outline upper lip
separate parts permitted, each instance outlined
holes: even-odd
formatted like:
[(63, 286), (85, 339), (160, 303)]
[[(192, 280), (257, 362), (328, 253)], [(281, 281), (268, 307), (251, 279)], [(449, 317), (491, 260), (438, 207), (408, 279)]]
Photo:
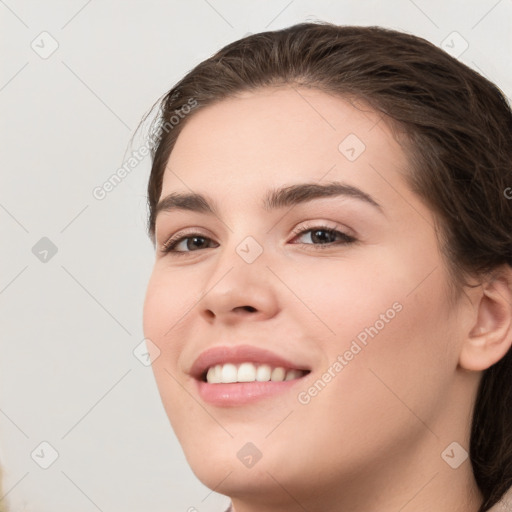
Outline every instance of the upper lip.
[(267, 364), (273, 367), (282, 367), (286, 369), (310, 370), (309, 366), (291, 361), (268, 350), (249, 345), (240, 345), (236, 346), (219, 346), (210, 348), (202, 352), (194, 362), (189, 372), (191, 376), (200, 380), (209, 368), (218, 364), (223, 364), (230, 363), (237, 364), (246, 362), (250, 362), (260, 364)]

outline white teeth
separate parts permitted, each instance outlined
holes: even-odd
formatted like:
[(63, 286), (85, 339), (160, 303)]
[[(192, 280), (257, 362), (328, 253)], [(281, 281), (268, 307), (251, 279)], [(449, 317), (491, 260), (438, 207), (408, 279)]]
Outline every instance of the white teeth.
[(251, 363), (244, 363), (239, 366), (237, 378), (238, 382), (252, 382), (256, 380), (256, 370), (255, 366)]
[(217, 365), (209, 368), (207, 374), (206, 378), (207, 382), (212, 383), (221, 383), (222, 381), (222, 365)]
[(206, 381), (211, 384), (224, 383), (247, 382), (252, 382), (256, 381), (261, 382), (273, 381), (276, 382), (287, 381), (300, 378), (304, 373), (303, 371), (294, 369), (288, 371), (281, 367), (273, 368), (266, 364), (258, 365), (248, 362), (237, 365), (231, 363), (227, 363), (223, 365), (218, 364), (209, 368), (206, 377)]
[(256, 374), (256, 380), (261, 382), (265, 382), (270, 380), (271, 376), (271, 372), (272, 370), (270, 366), (265, 364), (258, 366)]
[(229, 364), (229, 363), (222, 366), (221, 375), (221, 382), (224, 383), (230, 383), (237, 382), (237, 367), (233, 364)]

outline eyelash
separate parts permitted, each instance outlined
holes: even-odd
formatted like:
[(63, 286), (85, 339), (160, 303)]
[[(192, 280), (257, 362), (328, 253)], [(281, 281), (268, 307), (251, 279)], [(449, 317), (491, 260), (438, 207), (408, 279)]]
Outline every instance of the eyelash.
[[(292, 231), (296, 238), (297, 237), (309, 232), (322, 231), (334, 236), (339, 235), (343, 240), (336, 242), (330, 242), (323, 244), (301, 244), (304, 245), (312, 245), (321, 250), (336, 245), (348, 245), (357, 241), (358, 240), (354, 237), (336, 229), (323, 225), (315, 225), (311, 226), (303, 226)], [(180, 233), (175, 235), (162, 244), (161, 250), (163, 254), (172, 253), (176, 255), (182, 255), (197, 251), (178, 251), (174, 250), (178, 244), (185, 240), (197, 237), (212, 241), (209, 237), (207, 237), (200, 233), (194, 232), (184, 234)]]

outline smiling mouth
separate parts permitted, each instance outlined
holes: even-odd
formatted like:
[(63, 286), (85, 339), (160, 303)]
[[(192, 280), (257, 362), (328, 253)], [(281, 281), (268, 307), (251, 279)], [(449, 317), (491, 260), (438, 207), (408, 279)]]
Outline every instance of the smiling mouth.
[(251, 362), (244, 362), (240, 364), (229, 363), (213, 365), (204, 371), (200, 378), (201, 381), (210, 384), (248, 383), (255, 382), (281, 382), (295, 380), (299, 379), (311, 372), (309, 370), (289, 369), (278, 366), (273, 366), (266, 364), (259, 364)]

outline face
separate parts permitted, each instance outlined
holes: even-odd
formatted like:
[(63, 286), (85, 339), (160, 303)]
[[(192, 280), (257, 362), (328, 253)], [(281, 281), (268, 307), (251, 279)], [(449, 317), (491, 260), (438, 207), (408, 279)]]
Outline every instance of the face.
[(306, 500), (314, 488), (327, 497), (334, 483), (396, 470), (416, 460), (420, 449), (430, 448), (422, 460), (425, 468), (453, 438), (449, 409), (458, 354), (457, 315), (448, 299), (448, 274), (437, 245), (432, 213), (403, 181), (409, 165), (402, 149), (379, 114), (316, 90), (282, 87), (239, 95), (192, 114), (180, 134), (165, 171), (161, 200), (163, 206), (156, 219), (156, 257), (144, 307), (144, 333), (161, 352), (152, 365), (163, 404), (192, 469), (205, 484), (233, 497), (289, 492)]

